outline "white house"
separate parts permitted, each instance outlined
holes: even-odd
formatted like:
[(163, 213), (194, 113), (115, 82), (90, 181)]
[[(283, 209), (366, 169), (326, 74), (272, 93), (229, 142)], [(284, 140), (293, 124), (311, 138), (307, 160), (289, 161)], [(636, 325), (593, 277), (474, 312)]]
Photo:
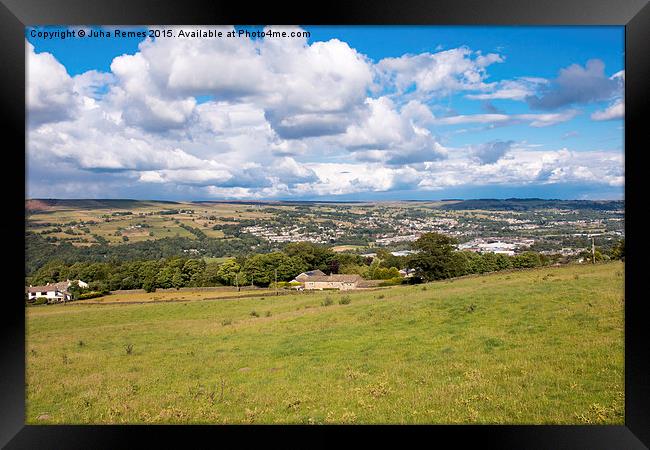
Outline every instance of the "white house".
[[(43, 286), (30, 286), (27, 288), (28, 300), (35, 300), (40, 297), (43, 297), (47, 299), (47, 303), (57, 303), (72, 300), (72, 295), (68, 290), (74, 281), (66, 280), (66, 281), (57, 283), (47, 284)], [(87, 288), (88, 284), (80, 280), (75, 280), (81, 288)]]

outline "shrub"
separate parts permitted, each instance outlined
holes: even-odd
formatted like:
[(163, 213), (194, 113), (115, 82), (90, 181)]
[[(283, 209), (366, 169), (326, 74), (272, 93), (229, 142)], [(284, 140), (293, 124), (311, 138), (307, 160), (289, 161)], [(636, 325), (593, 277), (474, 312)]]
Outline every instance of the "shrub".
[(105, 295), (104, 293), (97, 291), (92, 291), (80, 294), (79, 294), (78, 298), (79, 300), (96, 298)]
[(130, 343), (126, 345), (125, 344), (124, 348), (127, 355), (128, 355), (132, 354), (133, 350), (133, 344)]
[(376, 297), (377, 299), (381, 299), (385, 298), (385, 295), (383, 294), (381, 294)]
[(398, 285), (402, 283), (402, 278), (400, 277), (396, 277), (398, 278), (393, 278), (382, 281), (378, 286), (391, 286)]
[(47, 303), (47, 298), (45, 297), (37, 297), (35, 301), (32, 303), (35, 305), (42, 305)]
[(344, 296), (340, 299), (339, 300), (339, 304), (344, 305), (350, 304), (351, 302), (351, 297), (347, 295), (345, 296)]
[(259, 313), (258, 313), (255, 311), (251, 311), (250, 316), (255, 317), (259, 317)]
[(329, 306), (333, 304), (333, 300), (329, 297), (327, 297), (321, 302), (321, 306)]
[(221, 322), (222, 326), (232, 325), (230, 324), (232, 324), (232, 320), (230, 319), (223, 319)]
[(266, 311), (265, 316), (266, 317), (270, 317), (271, 315), (271, 311)]

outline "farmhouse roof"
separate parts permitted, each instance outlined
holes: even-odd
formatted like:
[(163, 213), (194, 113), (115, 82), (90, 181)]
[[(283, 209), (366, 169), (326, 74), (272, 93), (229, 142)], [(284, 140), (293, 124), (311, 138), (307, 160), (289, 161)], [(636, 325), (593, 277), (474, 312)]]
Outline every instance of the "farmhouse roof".
[(311, 280), (314, 276), (325, 276), (325, 273), (317, 269), (316, 270), (312, 270), (305, 272), (303, 272), (296, 276), (292, 281), (298, 281), (302, 282)]
[(31, 293), (39, 292), (58, 291), (63, 292), (67, 291), (70, 284), (69, 280), (63, 282), (55, 283), (49, 284), (51, 283), (41, 286), (30, 286), (27, 291)]
[(317, 276), (325, 276), (325, 273), (320, 270), (316, 269), (317, 270), (312, 270), (300, 273), (296, 278), (301, 278)]
[(361, 280), (361, 276), (354, 274), (355, 275), (341, 274), (334, 274), (327, 276), (315, 276), (311, 277), (306, 281), (313, 282), (357, 282)]
[(314, 270), (312, 270), (305, 272), (306, 275), (311, 276), (325, 276), (325, 273), (318, 269)]

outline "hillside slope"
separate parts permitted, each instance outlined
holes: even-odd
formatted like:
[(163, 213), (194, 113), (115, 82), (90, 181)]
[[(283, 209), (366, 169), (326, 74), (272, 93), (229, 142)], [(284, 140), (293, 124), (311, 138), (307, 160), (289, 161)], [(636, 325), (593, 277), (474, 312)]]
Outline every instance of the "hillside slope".
[[(27, 423), (534, 423), (624, 423), (623, 287), (624, 264), (618, 262), (593, 266), (587, 265), (493, 274), (421, 285), (347, 294), (352, 303), (339, 305), (342, 293), (298, 294), (286, 297), (131, 305), (77, 305), (32, 307), (27, 309)], [(323, 307), (327, 297), (334, 303)]]

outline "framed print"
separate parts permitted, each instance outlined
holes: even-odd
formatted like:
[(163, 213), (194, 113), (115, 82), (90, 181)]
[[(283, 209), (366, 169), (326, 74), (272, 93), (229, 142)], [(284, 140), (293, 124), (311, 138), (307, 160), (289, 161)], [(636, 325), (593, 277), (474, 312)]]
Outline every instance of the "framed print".
[[(648, 2), (475, 2), (327, 3), (310, 10), (204, 2), (2, 2), (4, 57), (2, 92), (7, 126), (7, 215), (2, 227), (13, 250), (6, 255), (12, 293), (4, 304), (2, 444), (9, 448), (123, 446), (137, 437), (167, 446), (191, 436), (213, 443), (224, 439), (275, 438), (295, 430), (333, 443), (357, 434), (376, 437), (475, 440), (500, 448), (645, 448), (648, 444), (648, 368), (641, 282), (640, 153), (647, 139), (643, 124), (647, 106)], [(22, 304), (14, 293), (16, 276), (23, 278)]]

